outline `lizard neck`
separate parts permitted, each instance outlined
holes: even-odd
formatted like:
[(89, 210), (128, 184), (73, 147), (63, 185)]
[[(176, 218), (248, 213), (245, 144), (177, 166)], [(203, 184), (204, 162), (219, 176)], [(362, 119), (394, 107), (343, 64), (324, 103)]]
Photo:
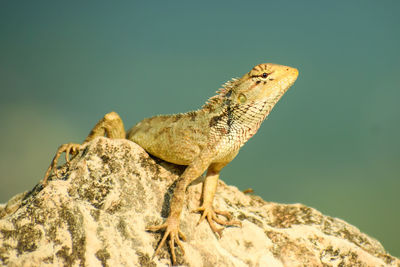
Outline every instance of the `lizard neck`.
[(274, 103), (269, 103), (268, 101), (258, 101), (252, 102), (245, 104), (238, 104), (227, 101), (222, 105), (211, 112), (209, 122), (211, 135), (215, 136), (215, 138), (226, 138), (228, 142), (234, 149), (238, 149), (256, 133), (264, 119), (265, 119), (271, 110)]

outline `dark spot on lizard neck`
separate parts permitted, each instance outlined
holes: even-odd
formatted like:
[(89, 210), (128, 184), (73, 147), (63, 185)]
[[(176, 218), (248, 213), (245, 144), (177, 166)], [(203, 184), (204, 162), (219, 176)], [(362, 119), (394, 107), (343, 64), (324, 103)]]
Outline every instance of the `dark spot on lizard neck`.
[(223, 116), (223, 114), (217, 116), (215, 116), (211, 118), (209, 124), (210, 128), (211, 128), (215, 127), (222, 118)]
[(177, 114), (172, 117), (174, 123), (175, 122), (176, 122), (182, 118), (182, 115), (181, 114)]
[(191, 121), (195, 121), (196, 117), (197, 117), (197, 113), (193, 111), (189, 112), (187, 114), (190, 118)]
[(232, 125), (233, 121), (233, 113), (232, 109), (230, 105), (228, 105), (227, 108), (227, 118), (228, 116), (227, 122), (228, 128), (228, 132), (230, 132), (230, 129)]
[(224, 128), (225, 133), (229, 133), (231, 129), (231, 127), (234, 121), (233, 110), (231, 106), (231, 102), (228, 98), (224, 104), (226, 105), (225, 109), (222, 111), (220, 115), (217, 115), (211, 118), (209, 124), (210, 128)]
[(231, 99), (230, 98), (226, 98), (223, 103), (224, 106), (228, 106), (228, 108), (231, 104)]

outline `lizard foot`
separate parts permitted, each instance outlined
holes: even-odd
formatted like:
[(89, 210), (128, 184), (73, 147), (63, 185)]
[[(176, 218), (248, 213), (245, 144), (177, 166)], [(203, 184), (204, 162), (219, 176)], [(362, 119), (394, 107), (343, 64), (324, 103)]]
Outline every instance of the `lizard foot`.
[(61, 145), (58, 149), (57, 152), (47, 170), (42, 183), (44, 187), (47, 183), (48, 177), (54, 172), (57, 177), (59, 177), (59, 173), (57, 171), (57, 163), (59, 158), (61, 154), (65, 152), (65, 159), (68, 164), (70, 160), (69, 156), (71, 155), (74, 156), (78, 154), (78, 152), (81, 148), (80, 144), (69, 143)]
[[(217, 234), (220, 238), (222, 236), (222, 232), (225, 228), (217, 228), (214, 223), (214, 221), (219, 224), (221, 225), (228, 226), (237, 226), (241, 227), (242, 225), (240, 221), (232, 220), (232, 216), (229, 212), (223, 211), (215, 210), (210, 206), (202, 206), (192, 211), (193, 212), (202, 212), (202, 216), (198, 222), (198, 226), (206, 218), (208, 222), (212, 231)], [(227, 220), (227, 221), (222, 220), (216, 215), (221, 215), (228, 219)]]
[(178, 245), (184, 255), (186, 253), (185, 252), (182, 244), (179, 238), (180, 238), (184, 241), (186, 241), (186, 237), (185, 236), (179, 229), (179, 219), (173, 218), (174, 217), (169, 217), (164, 224), (163, 224), (156, 226), (151, 226), (146, 228), (146, 231), (158, 231), (164, 229), (165, 229), (165, 231), (163, 237), (154, 253), (153, 257), (155, 257), (159, 252), (161, 248), (165, 243), (168, 236), (169, 236), (169, 244), (171, 252), (172, 260), (173, 264), (177, 263), (176, 262), (175, 247), (175, 243)]

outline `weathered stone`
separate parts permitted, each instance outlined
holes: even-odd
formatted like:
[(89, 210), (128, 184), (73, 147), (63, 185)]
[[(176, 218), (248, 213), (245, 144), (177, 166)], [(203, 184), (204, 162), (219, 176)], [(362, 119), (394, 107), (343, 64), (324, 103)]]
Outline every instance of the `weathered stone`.
[[(6, 204), (0, 205), (0, 264), (11, 266), (168, 266), (170, 259), (169, 251), (164, 247), (159, 256), (151, 258), (161, 237), (160, 233), (145, 232), (145, 226), (161, 223), (168, 214), (169, 201), (172, 195), (175, 180), (185, 168), (150, 157), (142, 148), (127, 140), (113, 140), (98, 137), (67, 165), (59, 168), (60, 178), (54, 178), (44, 189), (40, 184), (30, 191), (17, 195)], [(194, 184), (188, 190), (186, 205), (181, 217), (181, 230), (187, 235), (188, 241), (184, 242), (185, 256), (178, 250), (178, 263), (184, 266), (399, 266), (400, 260), (386, 253), (380, 243), (342, 220), (325, 216), (313, 209), (300, 204), (289, 205), (266, 202), (257, 196), (245, 195), (236, 188), (220, 183), (214, 202), (216, 208), (230, 211), (244, 226), (226, 228), (221, 239), (214, 235), (205, 221), (196, 227), (200, 215), (189, 212), (200, 204), (201, 184)]]

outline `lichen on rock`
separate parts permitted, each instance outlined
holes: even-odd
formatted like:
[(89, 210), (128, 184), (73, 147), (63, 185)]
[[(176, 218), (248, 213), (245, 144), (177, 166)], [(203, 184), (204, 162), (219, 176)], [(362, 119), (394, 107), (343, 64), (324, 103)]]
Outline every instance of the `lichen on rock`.
[[(184, 170), (184, 166), (177, 166), (149, 156), (141, 147), (127, 140), (113, 140), (105, 138), (95, 138), (70, 163), (59, 168), (60, 178), (53, 178), (45, 188), (39, 184), (30, 191), (16, 195), (7, 203), (0, 206), (0, 264), (11, 266), (165, 266), (170, 264), (170, 253), (165, 247), (158, 257), (152, 258), (154, 249), (160, 240), (161, 234), (144, 231), (146, 226), (162, 222), (168, 214), (169, 202), (174, 186), (174, 182)], [(201, 184), (193, 184), (187, 191), (187, 198), (181, 219), (181, 228), (188, 238), (184, 245), (186, 254), (178, 253), (178, 264), (185, 266), (399, 266), (400, 261), (386, 252), (380, 243), (342, 220), (324, 215), (312, 208), (299, 204), (281, 204), (266, 202), (259, 197), (244, 194), (236, 188), (220, 182), (214, 202), (216, 208), (229, 211), (242, 222), (242, 228), (230, 227), (225, 229), (222, 238), (218, 238), (205, 222), (196, 227), (200, 215), (189, 212), (200, 204)]]

